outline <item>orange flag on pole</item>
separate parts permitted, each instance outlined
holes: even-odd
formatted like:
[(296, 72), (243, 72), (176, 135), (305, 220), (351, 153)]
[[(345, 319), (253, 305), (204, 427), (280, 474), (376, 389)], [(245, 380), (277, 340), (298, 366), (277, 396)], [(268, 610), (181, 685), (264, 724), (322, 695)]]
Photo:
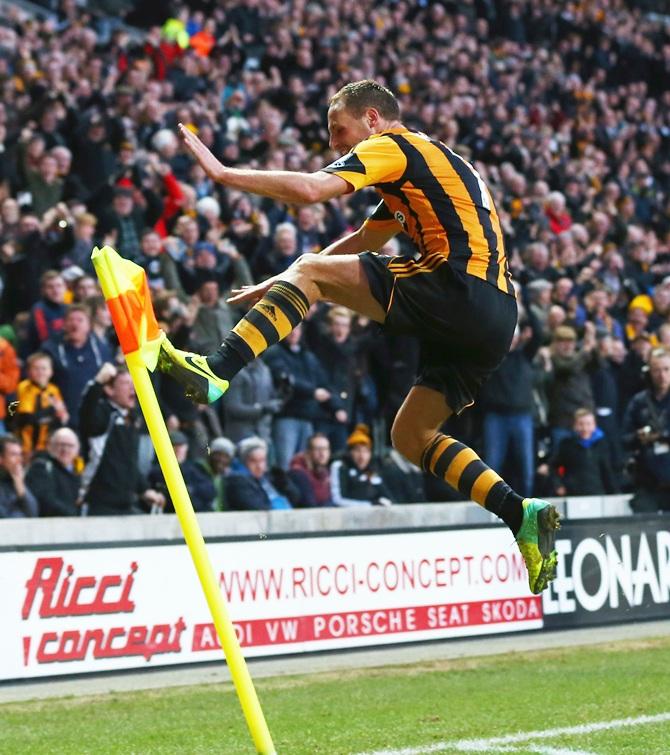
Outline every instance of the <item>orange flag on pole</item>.
[(121, 257), (112, 247), (106, 246), (101, 249), (95, 248), (92, 254), (92, 259), (125, 357), (138, 358), (151, 371), (155, 370), (161, 343), (165, 336), (158, 326), (152, 304), (150, 291), (145, 270), (138, 265)]

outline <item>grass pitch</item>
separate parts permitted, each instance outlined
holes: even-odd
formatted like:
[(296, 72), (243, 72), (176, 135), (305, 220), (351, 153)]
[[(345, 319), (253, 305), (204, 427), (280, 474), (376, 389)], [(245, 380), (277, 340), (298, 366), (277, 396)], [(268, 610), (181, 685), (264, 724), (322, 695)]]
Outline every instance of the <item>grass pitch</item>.
[[(399, 666), (257, 680), (256, 686), (279, 754), (343, 754), (403, 750), (403, 755), (439, 752), (585, 753), (603, 755), (670, 753), (670, 715), (670, 638), (575, 648)], [(76, 697), (0, 705), (0, 753), (125, 753), (220, 753), (234, 755), (254, 752), (235, 694), (230, 684), (222, 684), (90, 697)], [(590, 724), (656, 716), (649, 721), (595, 729)], [(556, 734), (553, 730), (581, 726), (581, 731)], [(508, 736), (529, 731), (545, 732), (529, 737)]]

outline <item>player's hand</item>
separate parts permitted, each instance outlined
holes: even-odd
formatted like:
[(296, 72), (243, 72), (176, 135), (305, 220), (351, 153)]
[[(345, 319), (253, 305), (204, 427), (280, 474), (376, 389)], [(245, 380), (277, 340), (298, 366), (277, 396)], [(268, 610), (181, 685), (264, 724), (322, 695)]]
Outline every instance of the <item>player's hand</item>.
[(226, 300), (228, 304), (239, 304), (247, 301), (251, 305), (258, 302), (267, 292), (275, 282), (274, 277), (258, 284), (252, 285), (245, 285), (240, 288), (231, 290), (231, 294)]
[(181, 123), (178, 123), (178, 131), (180, 136), (187, 149), (204, 170), (208, 177), (217, 182), (222, 182), (224, 177), (225, 169), (222, 163), (216, 159), (212, 153), (193, 132)]

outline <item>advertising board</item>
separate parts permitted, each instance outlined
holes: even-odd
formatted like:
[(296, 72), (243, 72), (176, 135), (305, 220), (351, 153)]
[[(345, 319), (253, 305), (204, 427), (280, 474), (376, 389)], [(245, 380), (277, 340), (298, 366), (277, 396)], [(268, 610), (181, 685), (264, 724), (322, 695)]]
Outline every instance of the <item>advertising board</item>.
[[(534, 629), (542, 627), (541, 599), (528, 593), (524, 565), (505, 528), (480, 529), (213, 542), (208, 545), (216, 574), (246, 656), (252, 657)], [(145, 545), (129, 547), (92, 547), (0, 552), (0, 598), (4, 610), (0, 628), (0, 680), (217, 660), (222, 653), (189, 555), (184, 545)]]
[(565, 523), (559, 534), (556, 545), (559, 556), (556, 578), (543, 595), (543, 611), (546, 628), (558, 628), (658, 618), (670, 618), (670, 518), (652, 515), (613, 519), (573, 520)]

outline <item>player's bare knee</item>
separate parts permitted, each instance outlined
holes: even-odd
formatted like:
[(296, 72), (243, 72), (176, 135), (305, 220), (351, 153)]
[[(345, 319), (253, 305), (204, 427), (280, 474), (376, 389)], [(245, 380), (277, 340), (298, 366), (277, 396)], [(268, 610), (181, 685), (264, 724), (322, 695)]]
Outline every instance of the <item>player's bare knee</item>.
[(304, 254), (299, 257), (291, 266), (290, 270), (294, 273), (307, 279), (313, 282), (317, 282), (320, 277), (320, 271), (322, 267), (321, 260), (318, 255), (312, 254)]
[(310, 289), (310, 300), (319, 299), (323, 298), (320, 286), (322, 275), (322, 261), (317, 254), (306, 254), (299, 257), (290, 267), (288, 271), (290, 277), (294, 278), (297, 284), (304, 290), (307, 285)]

